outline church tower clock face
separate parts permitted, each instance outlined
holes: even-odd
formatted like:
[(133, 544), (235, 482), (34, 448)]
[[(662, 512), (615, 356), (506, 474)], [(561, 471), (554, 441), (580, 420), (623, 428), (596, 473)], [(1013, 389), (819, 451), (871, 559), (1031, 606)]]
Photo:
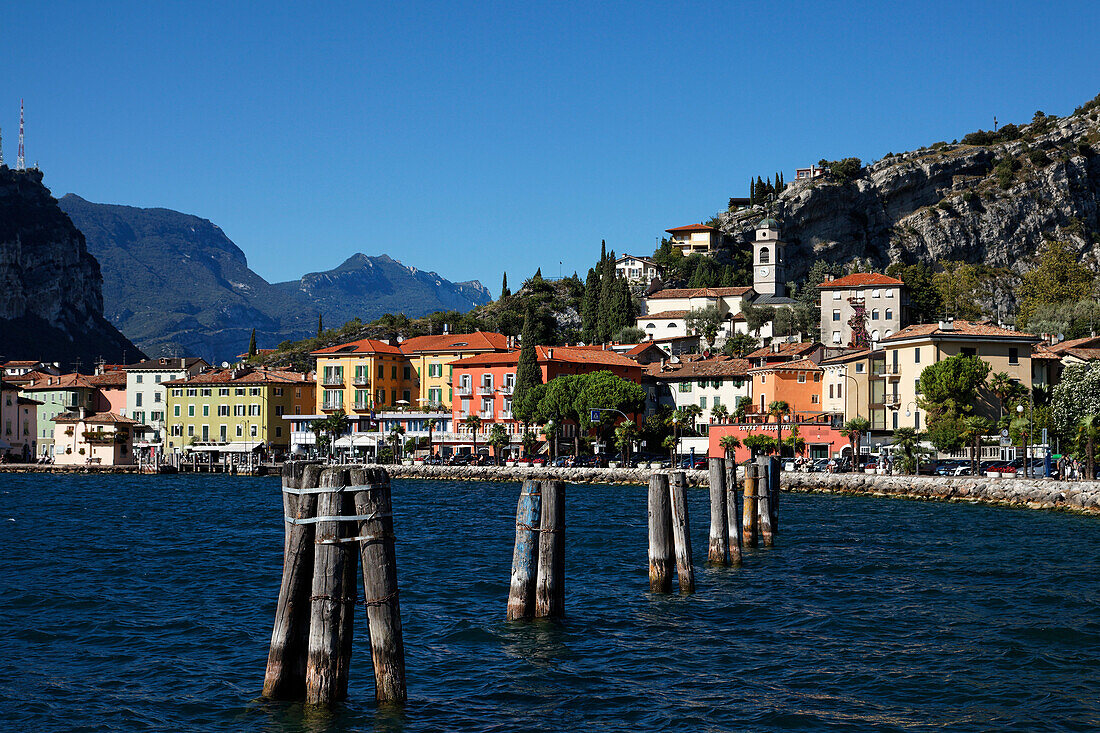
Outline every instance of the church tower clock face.
[(769, 268), (767, 267), (761, 267), (760, 269), (760, 273), (762, 277), (766, 277), (769, 273)]

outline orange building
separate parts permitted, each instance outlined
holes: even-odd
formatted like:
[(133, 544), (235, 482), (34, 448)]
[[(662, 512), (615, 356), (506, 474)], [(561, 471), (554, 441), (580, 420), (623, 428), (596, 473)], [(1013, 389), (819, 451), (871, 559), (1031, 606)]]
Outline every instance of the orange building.
[[(831, 421), (824, 420), (811, 422), (783, 423), (782, 438), (787, 439), (796, 430), (798, 437), (805, 441), (806, 449), (805, 456), (809, 458), (837, 458), (851, 453), (850, 442)], [(722, 424), (710, 426), (708, 446), (708, 456), (713, 457), (725, 457), (725, 451), (720, 444), (721, 439), (727, 435), (732, 435), (743, 443), (745, 438), (752, 434), (763, 434), (773, 438), (777, 436), (778, 427), (774, 422), (761, 424)], [(740, 463), (751, 459), (751, 452), (742, 445), (735, 452), (735, 460)]]
[(809, 358), (793, 361), (772, 363), (748, 370), (752, 380), (753, 412), (767, 414), (768, 406), (774, 401), (784, 401), (788, 403), (791, 413), (796, 419), (822, 413), (822, 378), (824, 370)]
[[(515, 443), (520, 440), (522, 426), (518, 424), (512, 414), (512, 395), (514, 390), (520, 350), (505, 352), (485, 353), (451, 362), (454, 396), (452, 404), (452, 419), (456, 430), (461, 429), (461, 421), (472, 414), (481, 417), (484, 432), (494, 423), (503, 423)], [(561, 375), (608, 371), (624, 379), (637, 383), (641, 382), (643, 367), (634, 360), (598, 346), (588, 347), (558, 347), (536, 346), (537, 361), (544, 384)], [(566, 436), (570, 436), (570, 426), (566, 426)], [(483, 438), (479, 433), (478, 441), (482, 443)]]

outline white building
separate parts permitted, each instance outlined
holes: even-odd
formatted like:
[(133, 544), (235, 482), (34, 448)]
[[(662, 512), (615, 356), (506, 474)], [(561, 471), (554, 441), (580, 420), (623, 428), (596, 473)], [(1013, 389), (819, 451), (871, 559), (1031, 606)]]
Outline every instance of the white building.
[(166, 402), (165, 388), (161, 386), (163, 382), (192, 377), (211, 365), (201, 358), (162, 358), (146, 360), (126, 366), (126, 416), (148, 427), (144, 442), (136, 443), (134, 447), (150, 447), (162, 449), (165, 432)]
[(625, 255), (615, 260), (615, 270), (617, 277), (623, 278), (632, 283), (649, 284), (660, 276), (660, 267), (654, 260), (645, 257)]
[(720, 247), (722, 236), (721, 230), (702, 224), (695, 224), (665, 230), (671, 235), (670, 241), (673, 246), (679, 249), (686, 256), (693, 254), (710, 254)]
[(852, 329), (850, 322), (857, 312), (865, 313), (865, 328), (872, 344), (892, 335), (907, 325), (908, 291), (903, 281), (878, 273), (855, 273), (839, 278), (831, 278), (817, 286), (820, 292), (821, 328), (821, 341), (831, 346), (850, 346), (852, 341)]
[(717, 307), (723, 320), (718, 335), (719, 342), (736, 332), (747, 333), (747, 327), (741, 312), (744, 303), (752, 301), (755, 293), (752, 287), (724, 287), (720, 288), (667, 289), (656, 292), (646, 298), (644, 303), (646, 314), (636, 318), (637, 327), (645, 332), (649, 340), (654, 340), (688, 336), (687, 317), (691, 311)]
[(752, 365), (748, 360), (721, 355), (705, 359), (701, 357), (689, 355), (681, 358), (647, 365), (643, 380), (647, 395), (647, 413), (651, 414), (663, 405), (676, 409), (695, 404), (702, 410), (697, 423), (702, 426), (711, 422), (711, 409), (720, 404), (732, 412), (741, 400), (747, 400), (751, 403), (752, 380), (748, 372)]

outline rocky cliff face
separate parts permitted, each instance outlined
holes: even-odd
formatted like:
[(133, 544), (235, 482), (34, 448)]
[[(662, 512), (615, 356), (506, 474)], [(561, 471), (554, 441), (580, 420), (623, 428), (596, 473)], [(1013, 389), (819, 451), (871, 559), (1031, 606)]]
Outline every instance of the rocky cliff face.
[(60, 208), (42, 181), (42, 173), (36, 170), (18, 171), (2, 166), (0, 170), (0, 353), (9, 358), (36, 359), (61, 362), (66, 369), (78, 360), (88, 369), (98, 357), (114, 363), (137, 360), (142, 353), (103, 317), (102, 281), (99, 264), (87, 250), (84, 237)]
[(1083, 258), (1094, 266), (1100, 259), (1100, 219), (1097, 214), (1100, 182), (1100, 127), (1095, 109), (1087, 109), (1066, 118), (1048, 118), (1020, 128), (1021, 138), (992, 145), (942, 144), (883, 159), (864, 168), (856, 179), (843, 183), (820, 178), (793, 182), (772, 205), (721, 214), (719, 226), (737, 242), (751, 242), (755, 223), (767, 213), (779, 219), (788, 247), (791, 278), (798, 281), (817, 258), (840, 263), (863, 257), (881, 269), (893, 262), (960, 260), (1023, 272), (1045, 236), (1072, 242)]

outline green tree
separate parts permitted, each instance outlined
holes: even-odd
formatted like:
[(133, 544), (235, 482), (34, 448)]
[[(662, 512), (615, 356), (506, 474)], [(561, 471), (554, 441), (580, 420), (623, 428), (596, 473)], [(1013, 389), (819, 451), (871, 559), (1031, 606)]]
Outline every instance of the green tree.
[(321, 338), (323, 331), (323, 324), (322, 315), (320, 314), (318, 315), (317, 332), (317, 338)]
[(494, 454), (497, 465), (500, 465), (504, 449), (508, 446), (510, 439), (509, 435), (505, 427), (499, 423), (495, 423), (489, 429), (487, 438), (487, 442), (494, 450)]
[(723, 353), (730, 356), (743, 357), (750, 352), (758, 348), (758, 340), (751, 335), (738, 332), (727, 338), (722, 349)]
[(717, 423), (728, 422), (729, 418), (729, 412), (727, 407), (721, 404), (716, 404), (711, 408), (710, 415), (711, 421)]
[(978, 304), (981, 285), (978, 268), (971, 264), (958, 261), (941, 261), (942, 271), (934, 275), (933, 283), (947, 316), (963, 319), (974, 319), (981, 316), (981, 310)]
[(329, 416), (315, 420), (311, 424), (311, 429), (317, 437), (319, 446), (324, 440), (327, 450), (326, 455), (332, 457), (334, 444), (337, 436), (344, 434), (348, 430), (349, 420), (343, 410), (338, 410)]
[(980, 460), (980, 452), (983, 438), (993, 432), (994, 427), (991, 421), (981, 416), (968, 416), (962, 420), (961, 429), (959, 435), (965, 445), (971, 447), (971, 475), (978, 475)]
[(776, 308), (773, 306), (758, 306), (747, 303), (742, 304), (742, 314), (745, 318), (749, 331), (759, 336), (760, 330), (769, 322), (774, 320), (776, 315)]
[(768, 404), (767, 414), (776, 418), (777, 434), (776, 440), (780, 455), (782, 458), (782, 447), (783, 443), (782, 434), (782, 418), (786, 415), (790, 415), (791, 411), (788, 401), (778, 400)]
[(635, 313), (629, 287), (625, 279), (616, 277), (613, 280), (613, 300), (610, 312), (610, 316), (608, 340), (612, 340), (614, 334), (626, 328), (635, 327)]
[(391, 429), (389, 435), (389, 441), (392, 445), (395, 458), (399, 457), (399, 449), (406, 430), (401, 424), (395, 424)]
[(707, 343), (708, 347), (712, 349), (723, 321), (722, 315), (717, 305), (711, 305), (701, 309), (690, 310), (685, 320), (686, 326), (688, 330), (702, 336)]
[(535, 418), (541, 394), (533, 394), (532, 390), (537, 386), (542, 384), (542, 373), (537, 361), (537, 356), (534, 327), (534, 319), (530, 308), (524, 318), (524, 323), (521, 339), (521, 351), (519, 356), (512, 400), (512, 412), (515, 417), (527, 425)]
[(638, 437), (638, 432), (637, 425), (631, 421), (621, 421), (615, 428), (614, 432), (615, 444), (622, 455), (624, 466), (629, 466), (631, 451), (634, 442)]
[(741, 446), (741, 442), (735, 435), (724, 435), (719, 441), (719, 445), (725, 453), (727, 464), (731, 465), (735, 463), (735, 452)]
[(646, 336), (645, 331), (635, 326), (630, 326), (622, 328), (613, 335), (612, 340), (617, 343), (624, 344), (640, 343), (645, 340)]
[(1075, 449), (1077, 457), (1085, 463), (1085, 477), (1089, 480), (1095, 480), (1096, 476), (1095, 466), (1097, 457), (1096, 450), (1100, 437), (1100, 414), (1090, 413), (1081, 417), (1076, 426), (1077, 430), (1075, 437)]
[(988, 384), (990, 392), (997, 398), (999, 405), (998, 421), (1004, 421), (1006, 411), (1010, 412), (1017, 404), (1027, 396), (1027, 388), (1005, 372), (996, 372), (989, 377)]
[(777, 448), (776, 439), (764, 434), (753, 433), (748, 435), (741, 441), (743, 446), (749, 450), (752, 458), (754, 458), (761, 454), (768, 455), (775, 452)]
[(990, 370), (990, 365), (978, 357), (959, 354), (924, 367), (918, 380), (918, 405), (927, 412), (929, 424), (941, 419), (953, 420), (971, 412), (979, 390)]
[(428, 430), (427, 443), (427, 447), (429, 455), (434, 455), (434, 431), (439, 425), (440, 421), (436, 418), (430, 418), (426, 420), (426, 426)]
[(840, 430), (841, 434), (849, 439), (852, 450), (852, 455), (853, 465), (858, 465), (860, 453), (860, 445), (862, 437), (870, 432), (872, 426), (870, 420), (864, 417), (858, 415), (846, 421)]
[(510, 291), (508, 287), (507, 278), (507, 274), (505, 271), (503, 275), (500, 298), (506, 298), (510, 296)]
[[(613, 410), (636, 415), (644, 409), (645, 399), (645, 391), (639, 384), (624, 379), (608, 371), (598, 371), (578, 376), (578, 387), (574, 401), (574, 411), (582, 430), (586, 431), (595, 427), (602, 436), (620, 417)], [(594, 425), (590, 419), (592, 410), (601, 410), (599, 422)]]
[(596, 268), (589, 268), (585, 285), (583, 303), (581, 311), (582, 328), (581, 335), (585, 343), (594, 343), (599, 340), (599, 302), (601, 289), (600, 276)]
[(482, 421), (478, 415), (474, 414), (470, 414), (460, 422), (461, 425), (471, 432), (472, 440), (472, 453), (476, 458), (477, 452), (477, 432), (481, 429)]
[[(548, 382), (538, 409), (543, 419), (553, 419), (559, 426), (569, 420), (580, 423), (576, 408), (577, 397), (583, 385), (581, 375), (561, 375)], [(574, 441), (574, 452), (579, 454), (579, 430)]]
[(903, 457), (903, 468), (906, 473), (915, 473), (916, 456), (921, 452), (920, 445), (922, 437), (918, 430), (908, 427), (902, 427), (894, 430), (893, 446), (900, 451)]
[(1095, 276), (1082, 262), (1080, 256), (1068, 243), (1060, 241), (1046, 241), (1040, 251), (1036, 268), (1022, 275), (1022, 281), (1017, 291), (1018, 307), (1017, 323), (1025, 328), (1040, 305), (1059, 304), (1078, 301), (1082, 293), (1091, 292)]
[(905, 283), (909, 294), (909, 311), (911, 320), (915, 323), (925, 323), (937, 321), (944, 313), (944, 304), (939, 291), (935, 286), (933, 269), (923, 262), (911, 265), (904, 265), (900, 263), (893, 263), (886, 270), (887, 275), (901, 280)]
[(1074, 439), (1078, 431), (1078, 424), (1083, 417), (1092, 414), (1100, 414), (1100, 361), (1086, 364), (1075, 364), (1067, 365), (1062, 372), (1061, 381), (1052, 389), (1050, 403), (1051, 420), (1058, 435), (1066, 445)]

